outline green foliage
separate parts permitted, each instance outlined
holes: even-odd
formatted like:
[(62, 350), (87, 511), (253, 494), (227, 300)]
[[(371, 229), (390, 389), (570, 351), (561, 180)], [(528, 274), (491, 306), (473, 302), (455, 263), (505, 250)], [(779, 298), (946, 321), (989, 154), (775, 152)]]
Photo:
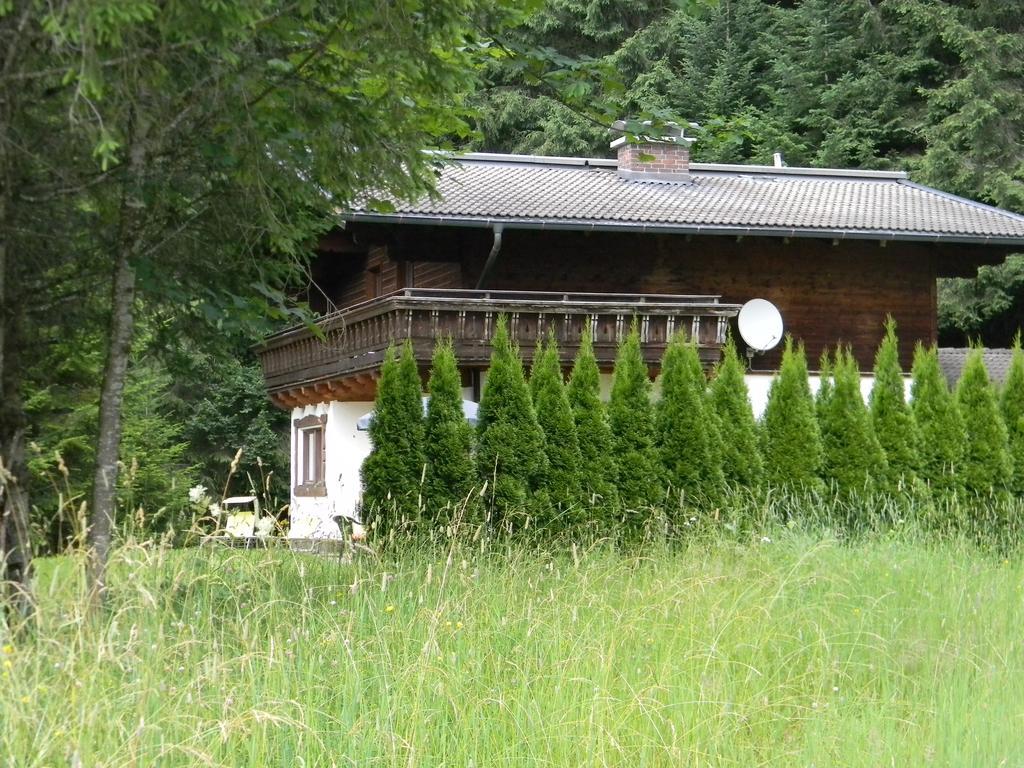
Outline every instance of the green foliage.
[(887, 487), (892, 491), (911, 485), (916, 478), (918, 465), (919, 437), (916, 425), (906, 399), (903, 375), (900, 365), (895, 321), (890, 317), (885, 324), (885, 334), (876, 354), (873, 372), (875, 379), (870, 398), (870, 413), (875, 434), (884, 452), (888, 468)]
[(744, 377), (744, 367), (737, 352), (734, 340), (730, 337), (727, 342), (710, 386), (711, 406), (718, 417), (723, 474), (727, 483), (750, 488), (756, 487), (763, 477), (764, 467), (758, 436), (757, 426), (750, 403), (749, 394)]
[(527, 523), (520, 517), (525, 513), (546, 514), (546, 500), (541, 493), (548, 468), (544, 433), (537, 421), (518, 348), (510, 342), (506, 318), (499, 316), (492, 342), (492, 355), (478, 411), (476, 470), (482, 483), (487, 483), (487, 499), (491, 508), (491, 520), (501, 528), (510, 529)]
[(464, 503), (470, 504), (476, 480), (476, 474), (471, 454), (472, 442), (472, 429), (463, 412), (461, 382), (454, 350), (450, 340), (444, 339), (437, 342), (434, 350), (428, 388), (430, 395), (426, 419), (424, 452), (426, 464), (425, 489), (427, 505), (436, 523), (451, 520), (453, 511)]
[(584, 329), (579, 348), (567, 387), (567, 396), (573, 412), (581, 458), (580, 467), (581, 483), (589, 518), (603, 531), (610, 530), (618, 503), (616, 487), (616, 467), (612, 449), (612, 435), (606, 406), (600, 399), (600, 372), (593, 350), (591, 330), (588, 323)]
[(833, 370), (833, 391), (821, 406), (819, 424), (823, 449), (822, 474), (825, 480), (842, 494), (869, 493), (875, 489), (876, 478), (885, 476), (887, 468), (885, 456), (874, 432), (870, 415), (864, 403), (860, 388), (860, 376), (856, 362), (850, 349), (836, 351)]
[(821, 483), (819, 476), (823, 461), (823, 449), (813, 401), (809, 386), (806, 360), (803, 345), (794, 345), (792, 338), (787, 336), (779, 373), (772, 382), (762, 422), (762, 449), (765, 466), (765, 478), (770, 487), (804, 490), (815, 490)]
[(1014, 342), (1011, 364), (1000, 398), (1000, 409), (1008, 435), (1008, 448), (1010, 455), (1012, 472), (1011, 476), (1010, 489), (1016, 495), (1024, 495), (1024, 352), (1021, 347), (1019, 332)]
[(964, 454), (966, 435), (964, 421), (957, 403), (953, 398), (940, 368), (936, 348), (926, 348), (919, 344), (915, 350), (912, 372), (911, 409), (920, 439), (919, 450), (919, 476), (939, 495), (947, 495), (963, 485), (959, 473)]
[(396, 360), (394, 346), (389, 347), (382, 365), (372, 422), (368, 431), (373, 447), (362, 468), (364, 522), (378, 535), (385, 536), (417, 519), (420, 511), (420, 489), (424, 463), (424, 433), (420, 379), (411, 345), (408, 341), (403, 346), (400, 358)]
[(655, 407), (655, 438), (663, 476), (672, 496), (682, 494), (702, 500), (715, 497), (722, 489), (724, 479), (718, 445), (720, 438), (715, 417), (706, 394), (707, 383), (696, 347), (681, 331), (675, 335), (666, 348), (661, 365), (661, 396)]
[(638, 329), (635, 321), (628, 335), (620, 343), (615, 364), (608, 410), (612, 439), (612, 448), (617, 470), (617, 488), (627, 534), (637, 534), (649, 521), (650, 507), (661, 502), (663, 495), (655, 439), (653, 411), (651, 400), (651, 382), (642, 356)]
[(565, 388), (557, 344), (553, 333), (549, 333), (544, 347), (539, 344), (534, 360), (529, 383), (537, 420), (544, 434), (548, 466), (544, 486), (557, 518), (548, 524), (554, 531), (571, 523), (584, 522), (581, 501), (581, 456), (573, 413)]
[(974, 348), (969, 354), (956, 389), (956, 401), (963, 418), (965, 429), (965, 438), (963, 458), (957, 472), (966, 491), (977, 494), (1003, 493), (1008, 490), (1012, 476), (1012, 468), (1008, 446), (1007, 430), (1001, 415), (997, 397), (984, 365), (982, 349)]

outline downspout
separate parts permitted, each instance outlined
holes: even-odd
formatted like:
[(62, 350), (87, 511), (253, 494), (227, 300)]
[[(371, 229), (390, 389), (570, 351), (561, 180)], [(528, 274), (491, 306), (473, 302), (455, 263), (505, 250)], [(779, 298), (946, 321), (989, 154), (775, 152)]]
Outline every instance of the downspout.
[(479, 278), (475, 287), (478, 290), (482, 289), (487, 277), (492, 270), (496, 261), (502, 245), (503, 224), (493, 224), (493, 244), (486, 260)]

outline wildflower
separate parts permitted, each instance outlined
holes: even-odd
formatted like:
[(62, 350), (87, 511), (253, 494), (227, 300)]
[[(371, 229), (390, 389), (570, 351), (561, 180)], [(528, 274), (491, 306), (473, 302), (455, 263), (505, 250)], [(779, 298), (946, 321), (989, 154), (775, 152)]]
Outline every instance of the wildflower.
[(463, 627), (464, 626), (462, 622), (461, 621), (457, 621), (455, 626), (457, 630), (461, 630)]
[(10, 655), (14, 653), (14, 649), (13, 645), (5, 644), (2, 648), (2, 652), (6, 655)]
[(3, 662), (3, 667), (5, 670), (9, 670), (13, 668), (13, 664), (9, 659), (5, 659)]
[(762, 536), (761, 539), (761, 543), (772, 543), (772, 541), (770, 537), (766, 536)]
[(188, 494), (189, 501), (194, 504), (200, 504), (206, 496), (207, 489), (203, 485), (199, 484), (189, 489)]
[(391, 613), (395, 610), (395, 606), (391, 604), (388, 604), (384, 609), (386, 613)]
[(27, 696), (22, 696), (20, 699), (20, 703), (25, 704), (29, 704), (31, 700), (29, 696), (25, 695)]

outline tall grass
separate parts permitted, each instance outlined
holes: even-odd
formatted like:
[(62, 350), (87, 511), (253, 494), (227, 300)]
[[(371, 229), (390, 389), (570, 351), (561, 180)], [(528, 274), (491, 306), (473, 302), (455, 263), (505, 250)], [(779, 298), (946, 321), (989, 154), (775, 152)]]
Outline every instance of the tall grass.
[(1024, 659), (1020, 628), (1024, 622), (1023, 563), (961, 541), (885, 536), (844, 543), (803, 534), (798, 527), (729, 538), (707, 534), (629, 555), (605, 545), (554, 552), (495, 546), (429, 546), (348, 564), (281, 550), (171, 549), (125, 545), (112, 562), (110, 611), (100, 620), (86, 616), (80, 563), (72, 556), (38, 562), (40, 610), (35, 630), (1, 649), (0, 766), (283, 765), (628, 765), (805, 766), (1017, 764), (1024, 753)]

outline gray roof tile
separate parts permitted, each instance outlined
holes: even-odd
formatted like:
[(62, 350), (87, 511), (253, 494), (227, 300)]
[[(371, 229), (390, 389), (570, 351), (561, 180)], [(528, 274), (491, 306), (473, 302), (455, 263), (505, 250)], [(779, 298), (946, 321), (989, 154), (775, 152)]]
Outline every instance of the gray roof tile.
[[(968, 348), (938, 348), (938, 359), (940, 367), (951, 389), (955, 387), (961, 376), (969, 354), (972, 350)], [(999, 386), (1003, 384), (1009, 372), (1014, 350), (1005, 348), (983, 348), (983, 361), (990, 379)]]
[(395, 214), (377, 214), (360, 205), (345, 217), (355, 219), (448, 219), (450, 223), (481, 224), (501, 222), (522, 226), (561, 226), (569, 228), (632, 228), (823, 236), (848, 236), (961, 241), (992, 241), (999, 244), (1024, 246), (1024, 217), (912, 183), (900, 174), (693, 164), (689, 181), (675, 182), (630, 180), (617, 175), (612, 161), (595, 161), (589, 166), (564, 164), (544, 158), (470, 155), (444, 168), (438, 183), (439, 198), (395, 203)]

